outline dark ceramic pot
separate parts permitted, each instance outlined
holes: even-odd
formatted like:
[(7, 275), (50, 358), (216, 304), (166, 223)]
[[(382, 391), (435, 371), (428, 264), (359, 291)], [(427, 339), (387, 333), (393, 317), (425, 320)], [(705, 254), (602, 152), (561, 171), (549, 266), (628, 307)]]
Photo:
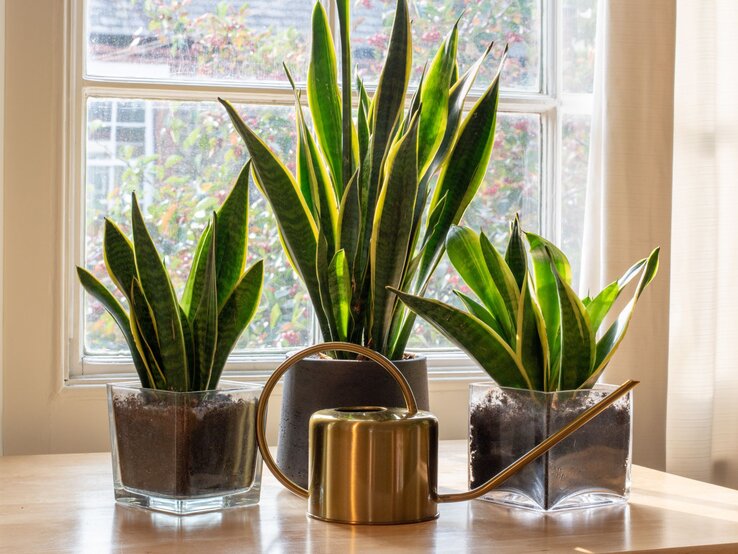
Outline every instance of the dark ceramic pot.
[[(373, 361), (340, 360), (309, 358), (296, 363), (285, 375), (277, 457), (277, 464), (287, 476), (301, 486), (307, 488), (308, 480), (308, 429), (310, 416), (318, 410), (341, 407), (364, 406), (406, 407), (400, 388), (387, 371)], [(429, 410), (429, 401), (426, 357), (419, 357), (393, 362), (408, 381), (414, 393), (419, 409)]]

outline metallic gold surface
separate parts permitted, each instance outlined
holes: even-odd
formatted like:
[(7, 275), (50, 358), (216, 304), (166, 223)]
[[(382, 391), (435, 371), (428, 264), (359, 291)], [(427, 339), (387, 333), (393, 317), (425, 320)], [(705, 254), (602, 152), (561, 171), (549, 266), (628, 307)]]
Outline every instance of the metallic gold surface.
[(310, 420), (310, 470), (308, 514), (319, 519), (344, 523), (387, 524), (417, 522), (436, 518), (438, 514), (432, 491), (436, 491), (438, 430), (437, 420), (431, 413), (421, 411), (414, 414), (400, 408), (360, 407), (317, 411)]
[(258, 406), (256, 427), (257, 435), (257, 440), (264, 462), (275, 477), (290, 491), (300, 496), (307, 498), (309, 494), (307, 490), (293, 482), (282, 473), (269, 450), (266, 438), (266, 415), (269, 397), (281, 377), (297, 362), (312, 355), (323, 352), (336, 351), (344, 351), (356, 353), (374, 361), (387, 370), (397, 382), (400, 387), (407, 406), (408, 415), (415, 415), (418, 410), (414, 395), (408, 383), (397, 368), (384, 356), (370, 349), (355, 344), (343, 342), (328, 342), (309, 347), (290, 357), (277, 368), (267, 381), (263, 389)]

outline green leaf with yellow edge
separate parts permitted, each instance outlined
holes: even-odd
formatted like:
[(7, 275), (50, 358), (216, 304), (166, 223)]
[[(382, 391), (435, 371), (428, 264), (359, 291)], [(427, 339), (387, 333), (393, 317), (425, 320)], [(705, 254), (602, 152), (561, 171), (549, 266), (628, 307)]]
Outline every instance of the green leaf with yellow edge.
[(458, 224), (462, 216), (478, 189), (487, 169), (493, 147), (499, 91), (499, 73), (483, 96), (477, 101), (465, 119), (449, 157), (441, 172), (430, 205), (430, 212), (434, 212), (437, 204), (444, 198), (443, 212), (439, 213), (433, 227), (428, 227), (423, 242), (423, 256), (418, 272), (416, 291), (422, 288), (439, 262), (444, 250), (444, 241), (451, 226)]
[[(226, 109), (236, 129), (243, 139), (252, 158), (252, 164), (257, 186), (266, 198), (274, 212), (283, 245), (288, 258), (305, 285), (313, 305), (320, 306), (320, 297), (318, 280), (316, 270), (317, 227), (306, 203), (292, 175), (267, 145), (245, 124), (231, 104), (224, 100), (218, 99)], [(325, 336), (329, 336), (328, 325), (324, 314), (320, 310), (316, 310), (316, 316)]]
[(337, 242), (337, 248), (343, 250), (351, 271), (353, 267), (358, 245), (359, 238), (359, 234), (361, 227), (361, 209), (358, 186), (358, 172), (356, 172), (347, 185), (339, 208), (338, 225), (338, 230), (339, 234)]
[(340, 94), (338, 86), (337, 67), (334, 44), (326, 12), (321, 3), (315, 2), (312, 18), (312, 47), (307, 82), (308, 100), (314, 127), (323, 153), (329, 165), (338, 196), (342, 195), (343, 188), (342, 167), (342, 114)]
[(554, 263), (555, 257), (546, 246), (553, 268), (553, 272), (558, 292), (561, 321), (561, 344), (560, 381), (559, 390), (573, 390), (578, 388), (584, 383), (591, 372), (595, 357), (596, 347), (595, 338), (586, 309), (576, 293), (560, 274)]
[[(551, 372), (551, 380), (558, 380), (561, 359), (561, 315), (559, 297), (559, 289), (554, 269), (555, 265), (551, 257), (550, 251), (540, 241), (535, 248), (531, 248), (531, 257), (536, 293), (546, 326), (547, 340), (549, 345)], [(529, 241), (532, 235), (527, 233)]]
[(553, 243), (534, 233), (526, 232), (525, 234), (530, 246), (531, 253), (534, 258), (539, 254), (552, 261), (558, 274), (567, 285), (571, 286), (572, 282), (572, 272), (569, 261), (565, 254), (557, 247)]
[(144, 358), (149, 369), (151, 381), (156, 389), (167, 389), (167, 379), (161, 367), (161, 351), (158, 338), (158, 333), (154, 320), (154, 314), (138, 279), (134, 278), (129, 292), (131, 313), (130, 318), (132, 331), (138, 352)]
[(336, 323), (334, 317), (333, 303), (334, 299), (331, 297), (329, 289), (329, 267), (332, 256), (329, 252), (329, 248), (326, 238), (321, 229), (318, 238), (318, 245), (316, 253), (316, 273), (318, 277), (321, 304), (320, 307), (326, 318), (328, 323), (328, 335), (323, 336), (324, 341), (334, 341), (338, 340), (337, 336)]
[(508, 344), (514, 347), (516, 332), (514, 321), (488, 269), (482, 249), (479, 236), (467, 227), (453, 226), (449, 232), (446, 243), (449, 259), (463, 280), (474, 292), (484, 305), (500, 323), (504, 332), (502, 336)]
[(218, 300), (216, 259), (218, 244), (221, 239), (217, 231), (219, 227), (217, 217), (214, 213), (211, 228), (215, 230), (212, 237), (206, 263), (206, 277), (203, 283), (203, 292), (192, 323), (192, 334), (195, 347), (195, 360), (197, 367), (197, 383), (196, 390), (205, 390), (209, 389), (216, 349), (218, 325)]
[(513, 221), (510, 226), (510, 236), (505, 253), (505, 261), (514, 277), (518, 286), (519, 290), (523, 287), (528, 271), (527, 253), (525, 247), (521, 230), (519, 216), (516, 214)]
[(514, 277), (501, 254), (497, 250), (491, 243), (483, 232), (479, 236), (479, 241), (482, 254), (487, 267), (488, 272), (497, 290), (503, 299), (509, 315), (512, 321), (517, 321), (520, 292)]
[(532, 280), (526, 276), (518, 300), (519, 304), (517, 310), (517, 330), (516, 353), (526, 371), (534, 389), (541, 391), (547, 390), (549, 369), (548, 364), (548, 346), (544, 321), (539, 307), (536, 302)]
[(593, 330), (596, 333), (615, 302), (620, 294), (629, 283), (638, 273), (648, 260), (644, 259), (638, 262), (628, 269), (624, 275), (619, 280), (612, 283), (603, 289), (596, 297), (585, 304), (588, 312)]
[(458, 24), (456, 24), (441, 45), (430, 65), (422, 83), (419, 96), (421, 109), (418, 144), (418, 157), (419, 175), (424, 174), (434, 158), (443, 140), (447, 124), (449, 105), (449, 93), (451, 85), (451, 80), (456, 59), (458, 39)]
[(190, 270), (181, 299), (181, 305), (182, 309), (190, 321), (195, 316), (194, 312), (199, 304), (201, 294), (203, 289), (202, 284), (205, 278), (205, 274), (207, 255), (210, 248), (211, 232), (211, 222), (208, 222), (199, 239), (194, 253)]
[(652, 281), (658, 272), (660, 248), (656, 248), (649, 256), (643, 268), (640, 280), (633, 296), (621, 313), (605, 334), (597, 343), (594, 370), (583, 385), (584, 388), (593, 387), (623, 340), (632, 318), (636, 303), (645, 289)]
[(482, 321), (502, 337), (505, 335), (505, 331), (499, 322), (491, 312), (486, 308), (467, 295), (458, 290), (453, 290), (454, 294), (459, 298), (470, 313)]
[[(453, 85), (449, 91), (447, 123), (441, 143), (431, 164), (422, 176), (423, 181), (429, 180), (443, 164), (455, 142), (464, 111), (466, 99), (474, 84), (479, 71), (490, 52), (493, 44), (490, 44), (486, 50), (464, 74), (460, 79), (452, 80)], [(458, 64), (455, 64), (455, 71), (458, 72)]]
[(133, 336), (131, 330), (130, 321), (128, 316), (118, 301), (99, 280), (96, 279), (90, 272), (83, 268), (77, 266), (77, 275), (85, 291), (102, 304), (105, 309), (111, 316), (121, 331), (125, 339), (131, 353), (136, 371), (143, 387), (148, 388), (153, 388), (152, 380), (147, 365), (139, 353)]
[(342, 140), (343, 168), (342, 181), (335, 194), (340, 198), (344, 190), (343, 185), (348, 183), (355, 171), (353, 146), (354, 138), (354, 131), (352, 127), (352, 106), (351, 73), (352, 66), (351, 59), (350, 28), (351, 30), (349, 0), (337, 0), (336, 4), (339, 23), (339, 32), (341, 43), (341, 63), (342, 73), (341, 77), (342, 111)]
[(112, 280), (116, 286), (126, 298), (130, 301), (130, 290), (131, 284), (136, 275), (135, 261), (132, 243), (123, 233), (116, 224), (106, 217), (105, 222), (103, 244), (103, 251), (104, 261), (108, 272)]
[(216, 235), (215, 253), (217, 276), (218, 307), (222, 308), (226, 300), (238, 282), (246, 264), (248, 240), (249, 181), (251, 170), (251, 161), (248, 161), (242, 168), (232, 189), (220, 208), (216, 212), (217, 216), (215, 225)]
[(501, 336), (476, 317), (456, 308), (435, 300), (407, 294), (395, 289), (391, 289), (408, 307), (428, 322), (477, 362), (501, 387), (532, 388), (530, 380), (515, 353)]
[(411, 124), (409, 130), (394, 146), (387, 157), (385, 179), (378, 202), (371, 240), (371, 282), (372, 292), (371, 333), (372, 347), (383, 352), (387, 344), (389, 329), (393, 313), (392, 308), (396, 300), (386, 287), (396, 287), (401, 285), (406, 262), (409, 254), (409, 248), (412, 226), (412, 221), (407, 215), (413, 213), (418, 184), (417, 150), (418, 142), (419, 122), (417, 116)]
[(339, 341), (344, 341), (348, 340), (351, 317), (350, 311), (351, 293), (351, 279), (347, 260), (345, 255), (345, 251), (341, 249), (337, 251), (330, 263), (328, 270), (328, 278), (329, 294), (332, 300), (332, 307)]
[(141, 286), (153, 312), (161, 353), (162, 370), (167, 380), (168, 390), (179, 391), (189, 390), (189, 374), (181, 369), (186, 367), (187, 361), (183, 333), (179, 316), (179, 306), (169, 277), (145, 225), (135, 194), (132, 197), (132, 220), (133, 240), (137, 272)]
[(333, 252), (336, 246), (336, 242), (338, 211), (335, 194), (330, 177), (327, 173), (317, 146), (307, 126), (298, 96), (296, 107), (298, 134), (298, 147), (299, 167), (298, 179), (301, 183), (307, 180), (307, 185), (301, 184), (301, 188), (310, 190), (312, 201), (314, 205), (313, 212), (321, 233), (325, 236), (329, 251)]
[(252, 319), (258, 307), (262, 289), (263, 277), (263, 261), (259, 260), (244, 274), (232, 292), (218, 316), (217, 346), (210, 379), (211, 389), (219, 380), (228, 357), (239, 338)]
[(362, 236), (360, 259), (360, 266), (364, 265), (369, 246), (382, 177), (382, 166), (391, 146), (395, 128), (402, 115), (412, 63), (412, 45), (410, 21), (407, 0), (398, 0), (386, 58), (372, 102), (372, 128), (368, 158), (369, 168), (362, 168), (362, 172), (368, 170), (368, 181), (365, 190), (364, 213), (366, 214)]

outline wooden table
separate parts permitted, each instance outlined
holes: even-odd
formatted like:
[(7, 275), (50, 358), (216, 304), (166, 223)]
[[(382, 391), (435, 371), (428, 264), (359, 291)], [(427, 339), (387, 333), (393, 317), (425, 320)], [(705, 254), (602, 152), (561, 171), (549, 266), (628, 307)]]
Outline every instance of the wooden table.
[[(629, 505), (546, 515), (507, 508), (480, 501), (441, 505), (439, 520), (413, 525), (367, 527), (330, 524), (306, 518), (305, 501), (282, 489), (271, 475), (264, 475), (262, 499), (258, 506), (200, 515), (177, 517), (114, 504), (109, 453), (35, 456), (0, 457), (0, 553), (51, 552), (94, 553), (113, 552), (271, 552), (278, 553), (327, 552), (334, 553), (391, 552), (493, 552), (497, 553), (548, 552), (721, 552), (738, 553), (738, 492), (640, 467), (633, 467), (633, 496)], [(466, 460), (464, 441), (448, 441), (441, 444), (441, 482), (445, 490), (464, 488)]]

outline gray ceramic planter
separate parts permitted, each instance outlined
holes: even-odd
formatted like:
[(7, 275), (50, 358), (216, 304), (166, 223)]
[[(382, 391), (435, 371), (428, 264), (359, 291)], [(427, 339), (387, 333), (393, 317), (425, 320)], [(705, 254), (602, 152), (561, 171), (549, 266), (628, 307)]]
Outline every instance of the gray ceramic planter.
[[(371, 361), (338, 360), (310, 358), (298, 362), (285, 374), (277, 459), (277, 463), (287, 476), (305, 489), (308, 484), (308, 426), (311, 415), (318, 410), (341, 407), (364, 406), (405, 407), (400, 389), (385, 369)], [(426, 357), (420, 357), (394, 362), (409, 383), (415, 395), (419, 410), (429, 410), (429, 401)]]

